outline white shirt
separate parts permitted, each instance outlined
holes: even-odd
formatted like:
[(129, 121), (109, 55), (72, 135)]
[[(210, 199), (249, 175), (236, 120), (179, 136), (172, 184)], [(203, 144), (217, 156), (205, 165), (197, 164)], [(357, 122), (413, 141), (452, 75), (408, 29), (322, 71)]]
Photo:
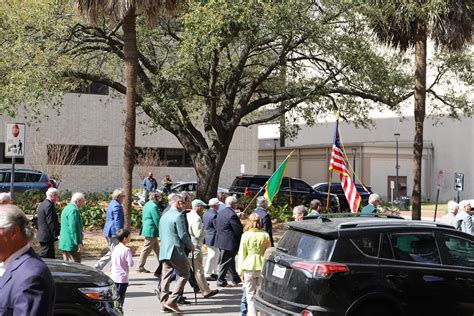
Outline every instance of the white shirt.
[(15, 252), (6, 259), (0, 266), (0, 277), (3, 276), (3, 275), (11, 263), (19, 257), (25, 253), (29, 250), (31, 246), (30, 243), (27, 243), (27, 244)]

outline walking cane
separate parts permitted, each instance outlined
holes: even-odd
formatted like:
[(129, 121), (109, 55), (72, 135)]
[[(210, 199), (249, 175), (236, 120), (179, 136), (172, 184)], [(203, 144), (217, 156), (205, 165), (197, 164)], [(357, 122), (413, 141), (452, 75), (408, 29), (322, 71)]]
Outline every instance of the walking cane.
[[(191, 251), (192, 257), (191, 256), (192, 262), (192, 270), (193, 272), (192, 271), (195, 280), (196, 280), (195, 273), (194, 255), (194, 251)], [(195, 299), (195, 305), (197, 305), (197, 294), (195, 289), (193, 288), (194, 295)]]

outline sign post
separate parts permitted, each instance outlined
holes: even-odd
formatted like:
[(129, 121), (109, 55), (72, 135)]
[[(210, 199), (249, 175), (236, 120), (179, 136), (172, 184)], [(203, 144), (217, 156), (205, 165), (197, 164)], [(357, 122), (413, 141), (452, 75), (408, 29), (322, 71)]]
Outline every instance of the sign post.
[(15, 158), (24, 158), (25, 146), (25, 136), (26, 128), (24, 123), (7, 123), (6, 128), (5, 157), (12, 158), (11, 172), (10, 177), (10, 191), (11, 199), (14, 200), (14, 184)]
[(465, 174), (456, 172), (454, 175), (454, 190), (457, 191), (457, 203), (459, 203), (460, 197), (459, 198), (460, 193), (459, 192), (463, 191), (464, 181), (464, 175)]
[(444, 172), (443, 170), (439, 170), (437, 176), (437, 191), (436, 202), (435, 206), (434, 219), (433, 221), (436, 221), (437, 211), (439, 200), (439, 195), (441, 187), (445, 186), (444, 185)]

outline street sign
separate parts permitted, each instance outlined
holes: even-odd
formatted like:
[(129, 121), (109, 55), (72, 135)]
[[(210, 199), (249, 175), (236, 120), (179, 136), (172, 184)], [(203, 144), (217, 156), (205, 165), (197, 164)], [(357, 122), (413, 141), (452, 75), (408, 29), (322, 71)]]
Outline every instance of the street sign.
[(6, 132), (5, 153), (5, 157), (12, 158), (24, 158), (25, 148), (25, 136), (26, 128), (24, 123), (6, 123)]
[(437, 176), (437, 188), (440, 189), (444, 186), (444, 172), (443, 170), (439, 170)]
[(453, 175), (455, 176), (454, 181), (454, 190), (460, 192), (458, 191), (463, 191), (464, 179), (464, 174), (462, 173), (457, 173), (457, 172)]

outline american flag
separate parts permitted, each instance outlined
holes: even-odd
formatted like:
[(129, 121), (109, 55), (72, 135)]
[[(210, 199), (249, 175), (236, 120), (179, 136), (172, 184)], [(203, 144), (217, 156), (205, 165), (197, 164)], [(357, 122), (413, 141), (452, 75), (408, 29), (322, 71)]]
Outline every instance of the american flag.
[(334, 140), (329, 167), (329, 170), (339, 173), (342, 187), (350, 208), (353, 213), (357, 212), (360, 204), (361, 198), (352, 180), (346, 167), (343, 150), (340, 144), (339, 134), (338, 129), (338, 125), (339, 121), (337, 119), (336, 126), (334, 136)]

